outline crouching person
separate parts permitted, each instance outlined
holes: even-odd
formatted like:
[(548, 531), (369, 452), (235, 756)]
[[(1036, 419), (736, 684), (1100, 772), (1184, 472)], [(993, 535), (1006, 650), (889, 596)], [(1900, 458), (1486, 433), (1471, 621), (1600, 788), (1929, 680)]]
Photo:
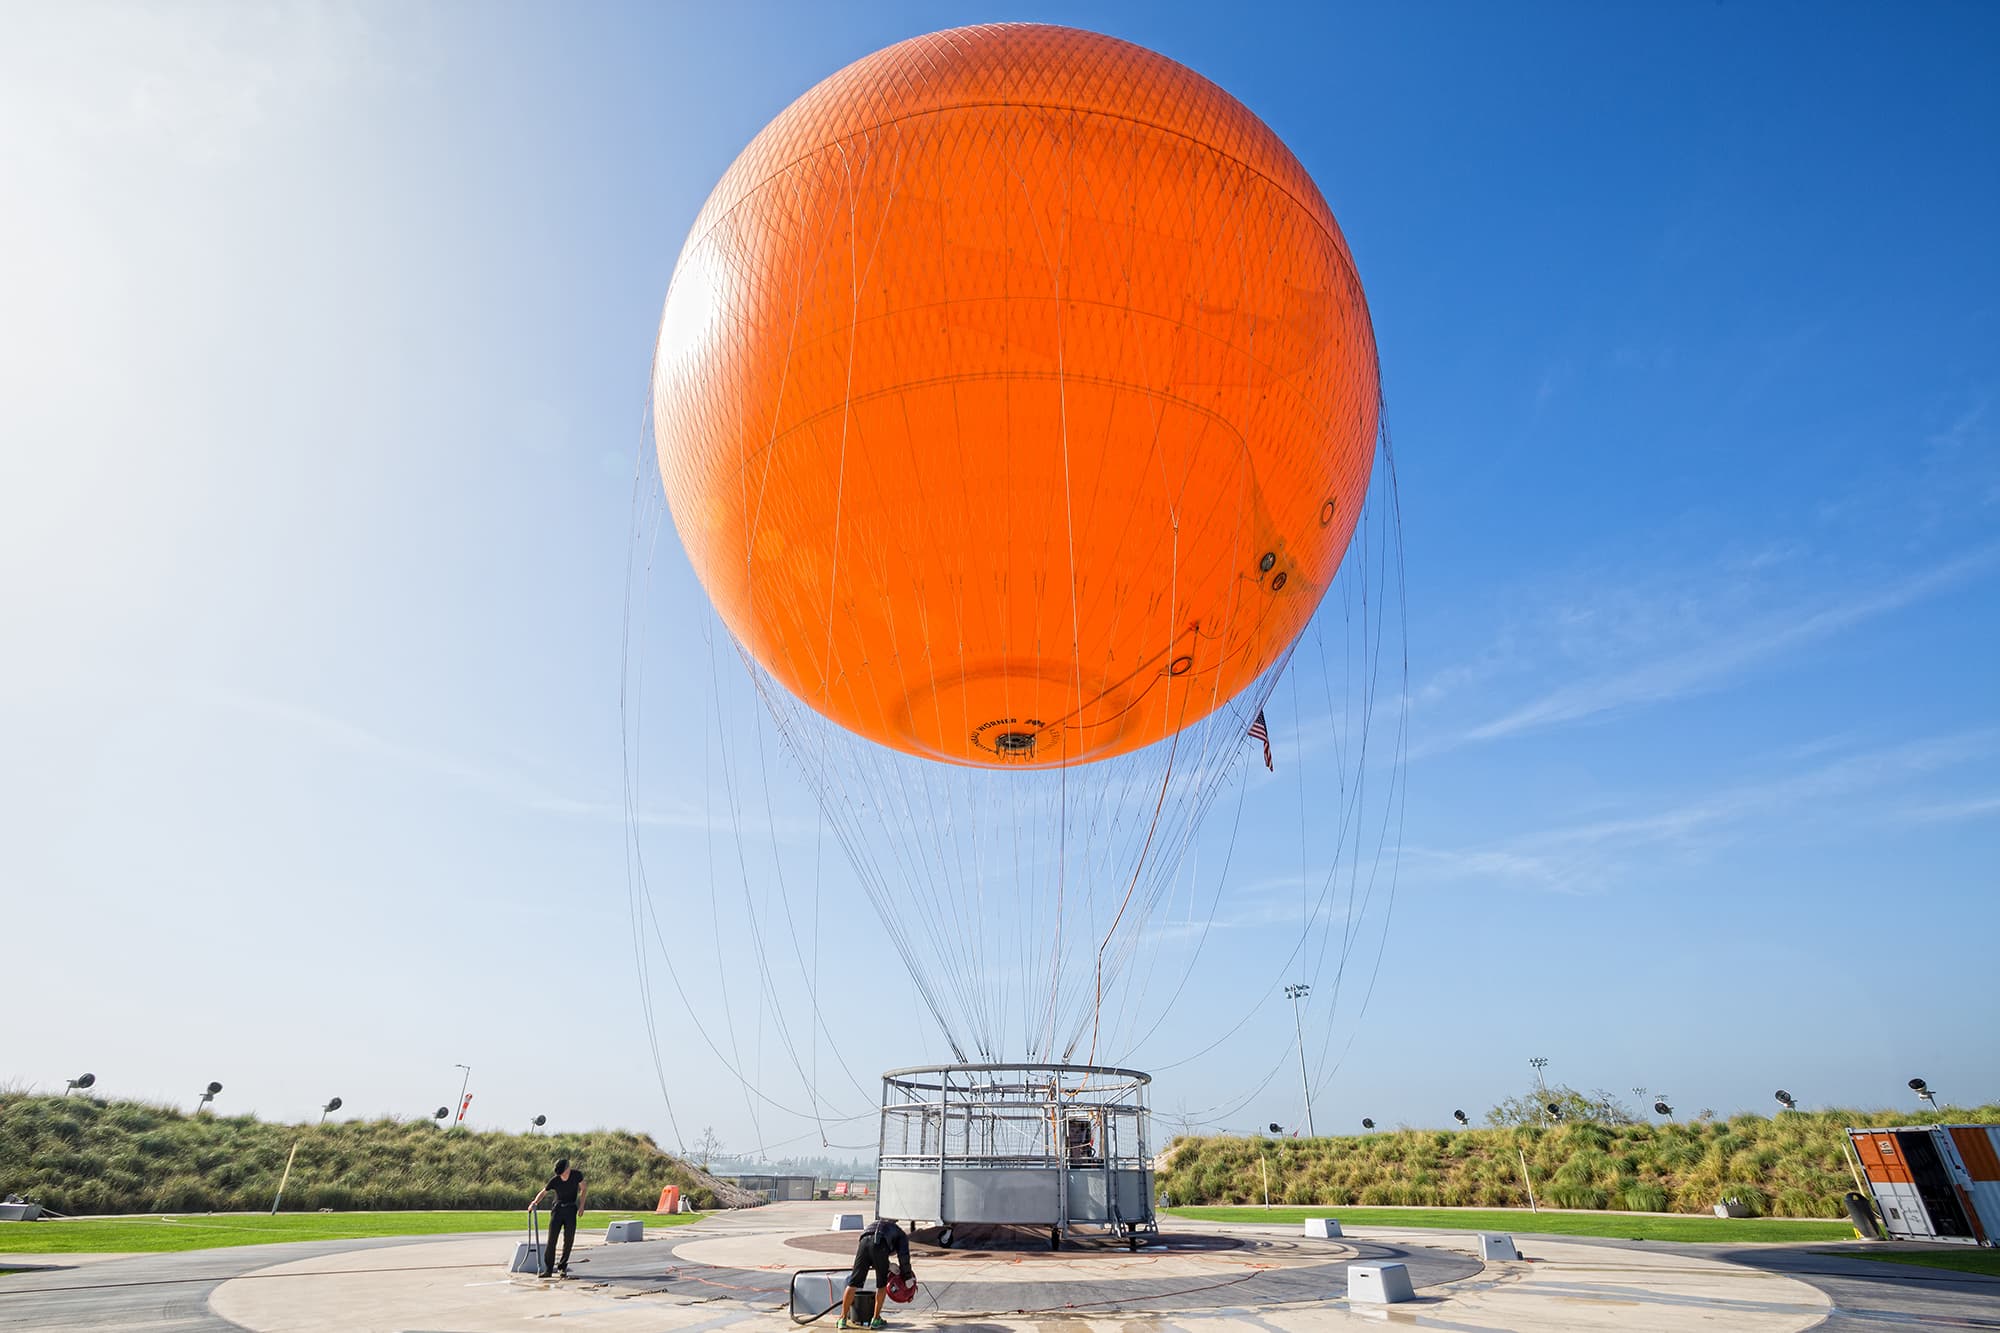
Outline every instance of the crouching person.
[(871, 1329), (887, 1328), (882, 1312), (886, 1300), (890, 1258), (896, 1258), (898, 1275), (906, 1282), (913, 1278), (907, 1233), (893, 1220), (879, 1217), (872, 1225), (860, 1233), (854, 1263), (842, 1300), (842, 1311), (838, 1326), (842, 1330), (860, 1326), (854, 1317), (854, 1305), (870, 1272), (874, 1273), (876, 1289), (873, 1314), (866, 1326)]

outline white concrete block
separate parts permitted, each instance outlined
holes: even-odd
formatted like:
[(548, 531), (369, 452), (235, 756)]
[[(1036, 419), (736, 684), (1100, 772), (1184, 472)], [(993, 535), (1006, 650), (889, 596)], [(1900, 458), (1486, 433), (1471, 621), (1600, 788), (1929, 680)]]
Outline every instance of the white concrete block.
[(1491, 1233), (1482, 1233), (1478, 1236), (1480, 1257), (1484, 1261), (1515, 1261), (1520, 1258), (1510, 1235)]
[(606, 1227), (606, 1243), (619, 1243), (638, 1242), (644, 1240), (643, 1223), (638, 1219), (613, 1221)]
[(1381, 1304), (1405, 1302), (1414, 1299), (1414, 1290), (1405, 1265), (1399, 1262), (1370, 1264), (1350, 1264), (1346, 1266), (1347, 1292), (1349, 1303)]
[(840, 1213), (835, 1215), (827, 1230), (834, 1231), (861, 1231), (865, 1226), (863, 1214), (857, 1213)]
[(1304, 1222), (1304, 1235), (1308, 1238), (1325, 1239), (1340, 1238), (1343, 1234), (1339, 1220), (1331, 1218), (1307, 1218)]

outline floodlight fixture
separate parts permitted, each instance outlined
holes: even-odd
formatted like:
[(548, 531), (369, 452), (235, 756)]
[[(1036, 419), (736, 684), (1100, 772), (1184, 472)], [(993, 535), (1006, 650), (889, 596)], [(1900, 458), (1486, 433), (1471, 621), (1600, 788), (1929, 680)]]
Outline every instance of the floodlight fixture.
[(1276, 1122), (1268, 1122), (1268, 1131), (1273, 1134), (1282, 1134), (1282, 1128), (1280, 1124)]
[(1672, 1107), (1663, 1099), (1655, 1100), (1653, 1108), (1656, 1114), (1666, 1117), (1671, 1118), (1674, 1112)]
[(1774, 1095), (1776, 1099), (1784, 1110), (1793, 1111), (1797, 1110), (1796, 1098), (1785, 1089), (1778, 1089)]
[(210, 1081), (200, 1097), (196, 1110), (197, 1115), (223, 1090), (223, 1085), (218, 1081)]
[(1909, 1088), (1923, 1101), (1935, 1109), (1937, 1105), (1935, 1093), (1921, 1077), (1909, 1079), (1908, 1084)]
[(1564, 1117), (1564, 1110), (1562, 1106), (1554, 1101), (1545, 1104), (1545, 1109), (1551, 1119), (1561, 1121)]
[(1299, 1002), (1309, 997), (1311, 985), (1303, 982), (1288, 984), (1283, 988), (1287, 998), (1293, 1002), (1295, 1025), (1308, 1136), (1317, 1137), (1311, 1101), (1312, 1087), (1308, 1076), (1303, 1042), (1302, 1023), (1299, 1011)]
[(1372, 1130), (1375, 1126), (1375, 1122), (1370, 1118), (1364, 1117), (1361, 1122), (1364, 1130)]
[(340, 1109), (343, 1104), (341, 1097), (335, 1096), (323, 1105), (320, 1124), (323, 1124), (328, 1114)]
[(1469, 1125), (1469, 1120), (1467, 1114), (1461, 1109), (1455, 1109), (1452, 1113), (1454, 1119), (1461, 1127)]
[(531, 1122), (530, 1131), (531, 1133), (545, 1126), (547, 1118), (545, 1114), (537, 1114)]
[(433, 1119), (441, 1126), (450, 1114), (449, 1108), (441, 1105), (433, 1114)]
[(88, 1090), (93, 1086), (96, 1080), (94, 1073), (87, 1072), (75, 1078), (67, 1080), (64, 1096), (66, 1097), (71, 1090)]

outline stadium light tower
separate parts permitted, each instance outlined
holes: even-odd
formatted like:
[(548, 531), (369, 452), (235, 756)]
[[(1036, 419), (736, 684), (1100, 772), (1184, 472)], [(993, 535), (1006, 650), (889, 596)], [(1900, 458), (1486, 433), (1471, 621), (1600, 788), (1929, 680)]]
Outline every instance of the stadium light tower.
[(201, 1095), (196, 1110), (196, 1114), (201, 1113), (223, 1089), (223, 1085), (218, 1081), (210, 1081)]
[(94, 1073), (87, 1072), (75, 1078), (67, 1080), (64, 1098), (68, 1095), (71, 1090), (89, 1090), (96, 1081)]
[(1937, 1104), (1935, 1094), (1923, 1078), (1918, 1077), (1908, 1080), (1908, 1087), (1917, 1095), (1919, 1099), (1926, 1103), (1935, 1111)]
[(1311, 1101), (1311, 1093), (1303, 1047), (1302, 1024), (1299, 1013), (1299, 1002), (1309, 996), (1311, 986), (1305, 982), (1285, 985), (1285, 994), (1293, 1004), (1302, 1082), (1304, 1094), (1308, 1137), (1316, 1137)]
[(321, 1119), (319, 1123), (323, 1125), (328, 1114), (340, 1109), (343, 1104), (341, 1097), (335, 1096), (323, 1105)]

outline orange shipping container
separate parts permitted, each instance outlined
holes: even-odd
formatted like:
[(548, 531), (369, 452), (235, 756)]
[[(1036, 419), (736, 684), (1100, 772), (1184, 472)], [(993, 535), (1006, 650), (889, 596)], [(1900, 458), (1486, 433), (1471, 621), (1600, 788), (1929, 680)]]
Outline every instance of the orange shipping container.
[(1888, 1134), (1855, 1133), (1853, 1140), (1865, 1174), (1871, 1182), (1907, 1184), (1913, 1179), (1896, 1148), (1894, 1137)]
[(1950, 1132), (1972, 1180), (2000, 1182), (2000, 1151), (1996, 1151), (1993, 1129), (1981, 1126), (1954, 1126)]

